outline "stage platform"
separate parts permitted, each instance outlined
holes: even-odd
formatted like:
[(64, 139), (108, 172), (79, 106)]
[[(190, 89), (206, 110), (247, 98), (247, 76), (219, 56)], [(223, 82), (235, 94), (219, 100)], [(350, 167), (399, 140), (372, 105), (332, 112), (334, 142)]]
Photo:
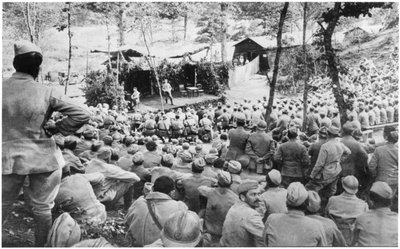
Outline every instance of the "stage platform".
[[(203, 104), (201, 103), (207, 104), (214, 101), (217, 102), (220, 98), (220, 97), (213, 95), (203, 94), (205, 95), (193, 97), (174, 97), (173, 101), (175, 105), (171, 105), (169, 101), (168, 100), (168, 104), (165, 104), (165, 102), (163, 102), (164, 106), (164, 110), (176, 109), (182, 107), (184, 107), (188, 105)], [(159, 95), (154, 95), (154, 96), (142, 98), (140, 103), (136, 108), (137, 110), (142, 111), (152, 111), (161, 110), (162, 107), (160, 97)], [(165, 101), (164, 97), (163, 101)]]

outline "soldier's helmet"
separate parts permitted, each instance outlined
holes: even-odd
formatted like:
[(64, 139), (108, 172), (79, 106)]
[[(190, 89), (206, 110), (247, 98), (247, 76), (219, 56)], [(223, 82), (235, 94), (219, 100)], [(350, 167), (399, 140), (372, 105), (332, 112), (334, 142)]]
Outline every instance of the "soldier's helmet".
[(200, 219), (197, 214), (191, 211), (178, 211), (170, 216), (164, 225), (161, 235), (161, 239), (165, 247), (194, 247), (199, 244), (201, 237), (201, 226)]

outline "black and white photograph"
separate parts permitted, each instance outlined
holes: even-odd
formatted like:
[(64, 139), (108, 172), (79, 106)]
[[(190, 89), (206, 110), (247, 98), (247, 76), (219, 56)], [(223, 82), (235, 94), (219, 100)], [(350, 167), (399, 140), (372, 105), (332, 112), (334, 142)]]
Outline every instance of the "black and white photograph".
[(353, 2), (181, 1), (157, 1), (142, 1), (2, 2), (2, 226), (1, 247), (335, 247), (398, 247), (399, 2)]

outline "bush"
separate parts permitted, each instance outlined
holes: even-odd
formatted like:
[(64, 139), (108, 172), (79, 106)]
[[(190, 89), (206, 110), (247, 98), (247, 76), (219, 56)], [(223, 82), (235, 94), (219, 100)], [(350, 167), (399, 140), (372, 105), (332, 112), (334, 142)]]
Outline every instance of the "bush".
[(117, 83), (115, 78), (113, 75), (102, 70), (98, 71), (91, 71), (86, 78), (86, 86), (82, 89), (85, 94), (86, 102), (84, 103), (90, 106), (95, 106), (99, 104), (107, 103), (111, 107), (116, 105), (121, 109), (125, 108), (128, 105), (124, 98), (125, 94), (123, 85)]
[(227, 85), (229, 74), (228, 70), (229, 68), (227, 64), (213, 64), (213, 65), (209, 62), (202, 62), (197, 64), (197, 80), (198, 84), (201, 84), (203, 88), (206, 93), (211, 94), (218, 96), (222, 94), (224, 90), (224, 86)]
[[(172, 63), (164, 59), (156, 68), (161, 86), (165, 79), (168, 79), (174, 91), (179, 91), (179, 85), (187, 85), (188, 82), (193, 82), (194, 78), (194, 75), (187, 75), (184, 73), (194, 69), (195, 67), (197, 74), (197, 84), (202, 86), (205, 93), (220, 96), (223, 92), (226, 85), (228, 85), (229, 71), (229, 64), (215, 63), (211, 66), (211, 62), (201, 61), (196, 64), (186, 62), (188, 61), (183, 60), (179, 63)], [(142, 70), (140, 65), (136, 64), (121, 67), (119, 78), (120, 82), (127, 82), (129, 78), (133, 77), (132, 73), (138, 70)], [(158, 93), (158, 87), (156, 83), (155, 75), (152, 70), (151, 75), (152, 88), (157, 95)], [(91, 90), (95, 96), (99, 94), (95, 91), (98, 87), (93, 86)], [(100, 79), (100, 81), (104, 81), (104, 79)], [(114, 100), (110, 97), (110, 101)]]

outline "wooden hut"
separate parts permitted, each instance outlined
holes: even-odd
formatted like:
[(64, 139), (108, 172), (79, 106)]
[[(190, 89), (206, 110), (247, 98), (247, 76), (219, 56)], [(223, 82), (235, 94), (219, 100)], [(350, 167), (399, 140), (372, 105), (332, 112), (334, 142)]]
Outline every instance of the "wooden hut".
[(241, 65), (247, 62), (246, 61), (250, 62), (257, 57), (259, 57), (259, 71), (264, 72), (268, 71), (269, 67), (268, 58), (268, 53), (274, 46), (274, 40), (268, 40), (264, 37), (249, 37), (239, 42), (234, 45), (235, 49), (234, 48), (233, 59), (234, 63)]
[(368, 41), (370, 37), (369, 33), (363, 29), (359, 27), (355, 27), (355, 28), (349, 30), (345, 32), (344, 33), (344, 42), (347, 44), (356, 44)]

